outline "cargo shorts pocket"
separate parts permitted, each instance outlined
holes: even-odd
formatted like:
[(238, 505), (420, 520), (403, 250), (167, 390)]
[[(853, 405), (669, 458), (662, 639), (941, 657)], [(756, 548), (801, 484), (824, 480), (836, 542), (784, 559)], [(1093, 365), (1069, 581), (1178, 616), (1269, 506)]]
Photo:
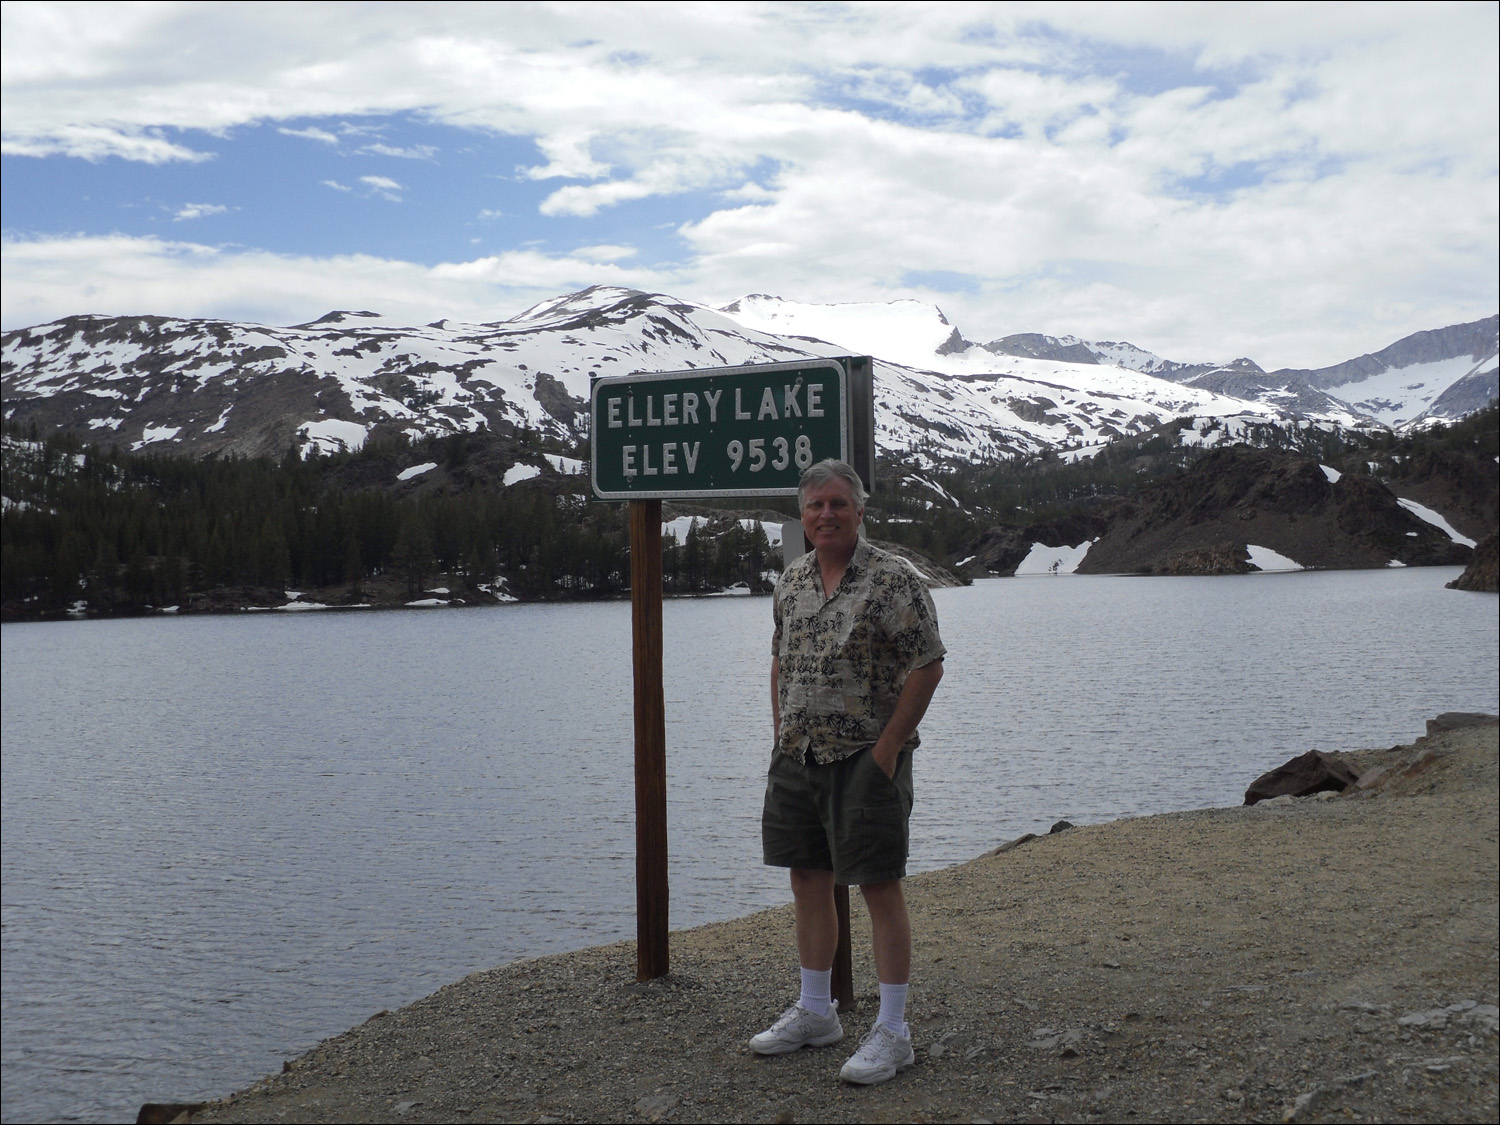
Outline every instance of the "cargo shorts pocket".
[(913, 803), (913, 793), (911, 777), (911, 753), (905, 750), (897, 757), (895, 777), (888, 777), (876, 761), (872, 751), (861, 752), (856, 780), (857, 792), (855, 806), (858, 810), (860, 819), (870, 823), (904, 824), (909, 817)]

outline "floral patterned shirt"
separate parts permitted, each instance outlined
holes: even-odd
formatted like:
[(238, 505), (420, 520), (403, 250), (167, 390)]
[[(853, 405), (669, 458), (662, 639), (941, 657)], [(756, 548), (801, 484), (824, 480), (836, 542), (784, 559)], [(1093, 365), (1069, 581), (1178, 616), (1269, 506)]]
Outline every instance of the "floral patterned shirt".
[[(815, 551), (796, 559), (782, 575), (775, 589), (773, 655), (779, 659), (778, 696), (780, 727), (777, 750), (805, 762), (808, 752), (819, 765), (843, 759), (873, 745), (891, 717), (909, 672), (942, 656), (946, 651), (939, 635), (935, 610), (926, 586), (910, 563), (861, 539), (835, 592), (825, 600)], [(902, 749), (914, 749), (921, 742), (915, 731)]]

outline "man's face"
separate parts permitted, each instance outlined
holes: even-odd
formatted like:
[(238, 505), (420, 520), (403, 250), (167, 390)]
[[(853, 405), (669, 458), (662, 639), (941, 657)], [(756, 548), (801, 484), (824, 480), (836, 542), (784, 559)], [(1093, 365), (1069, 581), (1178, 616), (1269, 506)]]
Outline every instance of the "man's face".
[(814, 549), (837, 557), (852, 553), (858, 542), (858, 530), (864, 510), (856, 506), (850, 485), (844, 480), (836, 478), (828, 483), (805, 489), (801, 517), (806, 537)]

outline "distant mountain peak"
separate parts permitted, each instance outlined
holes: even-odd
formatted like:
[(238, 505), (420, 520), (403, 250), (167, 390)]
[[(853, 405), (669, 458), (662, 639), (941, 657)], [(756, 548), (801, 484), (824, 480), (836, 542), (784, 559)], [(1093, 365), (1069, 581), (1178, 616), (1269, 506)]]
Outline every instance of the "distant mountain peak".
[(1239, 357), (1225, 364), (1220, 365), (1213, 370), (1217, 371), (1254, 374), (1265, 374), (1264, 369), (1254, 361), (1246, 357)]
[(993, 354), (1094, 365), (1100, 363), (1097, 355), (1084, 341), (1072, 336), (1055, 337), (1037, 333), (1017, 333), (979, 345), (985, 350)]

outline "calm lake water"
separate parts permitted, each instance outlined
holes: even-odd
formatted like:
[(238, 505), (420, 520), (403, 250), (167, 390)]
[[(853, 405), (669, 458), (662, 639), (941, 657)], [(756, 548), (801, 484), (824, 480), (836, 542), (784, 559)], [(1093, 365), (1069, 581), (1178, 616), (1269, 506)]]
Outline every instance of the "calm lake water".
[[(221, 1096), (380, 1009), (404, 1004), (470, 972), (522, 957), (634, 937), (633, 804), (628, 604), (333, 614), (272, 614), (4, 626), (3, 650), (3, 1120), (132, 1120), (140, 1102)], [(916, 761), (913, 869), (948, 866), (1063, 817), (1075, 822), (1238, 802), (1252, 777), (1306, 748), (1343, 749), (1409, 741), (1441, 710), (1499, 710), (1496, 598), (1442, 589), (1456, 568), (1193, 579), (1081, 577), (998, 580), (934, 594), (950, 658)], [(672, 919), (675, 929), (788, 901), (784, 874), (759, 866), (758, 811), (769, 747), (769, 600), (724, 598), (672, 601), (665, 608)]]

